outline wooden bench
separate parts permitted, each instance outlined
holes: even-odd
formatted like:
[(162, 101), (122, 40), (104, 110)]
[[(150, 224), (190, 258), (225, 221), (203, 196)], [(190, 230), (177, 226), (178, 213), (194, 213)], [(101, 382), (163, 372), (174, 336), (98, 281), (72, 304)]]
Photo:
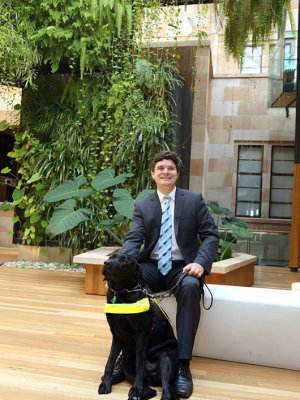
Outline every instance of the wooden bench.
[(86, 252), (73, 257), (73, 263), (83, 264), (86, 270), (85, 281), (85, 293), (88, 294), (102, 295), (106, 295), (106, 288), (102, 273), (104, 262), (108, 259), (110, 255), (117, 251), (118, 251), (119, 247), (102, 247)]
[[(256, 261), (256, 256), (254, 256), (242, 253), (234, 253), (232, 258), (225, 260), (213, 263), (211, 274), (206, 277), (206, 282), (215, 284), (241, 286), (251, 286), (254, 282), (254, 268)], [(119, 249), (118, 247), (100, 247), (100, 248), (74, 256), (73, 261), (74, 263), (83, 264), (86, 270), (85, 283), (85, 293), (89, 294), (104, 295), (106, 294), (105, 282), (103, 280), (102, 271), (104, 263), (108, 258), (108, 257)]]

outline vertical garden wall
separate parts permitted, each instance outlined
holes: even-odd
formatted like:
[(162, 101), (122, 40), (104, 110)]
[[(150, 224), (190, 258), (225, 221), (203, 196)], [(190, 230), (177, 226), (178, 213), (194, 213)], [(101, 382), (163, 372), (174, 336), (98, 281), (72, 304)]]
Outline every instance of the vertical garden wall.
[[(48, 190), (68, 180), (83, 175), (89, 183), (104, 168), (114, 168), (117, 174), (130, 171), (134, 176), (127, 181), (125, 186), (134, 196), (149, 185), (149, 163), (156, 152), (173, 146), (174, 116), (171, 111), (172, 91), (179, 82), (176, 77), (176, 66), (171, 56), (151, 52), (150, 48), (141, 43), (142, 23), (146, 7), (155, 15), (161, 6), (159, 1), (106, 0), (101, 1), (83, 0), (43, 0), (11, 1), (5, 0), (0, 9), (6, 20), (2, 19), (6, 31), (2, 36), (2, 46), (11, 52), (11, 57), (3, 56), (2, 80), (6, 79), (7, 84), (23, 86), (20, 129), (15, 134), (15, 148), (9, 155), (18, 165), (18, 186), (13, 200), (18, 212), (15, 218), (17, 239), (27, 244), (40, 244), (50, 241), (46, 231), (53, 207), (42, 199)], [(114, 217), (115, 211), (112, 206), (111, 191), (107, 189), (95, 194), (88, 204), (97, 216), (59, 237), (60, 245), (76, 247), (95, 247), (111, 240), (97, 221)], [(81, 198), (81, 207), (86, 205), (87, 199)], [(9, 36), (13, 30), (14, 38)], [(16, 53), (16, 44), (20, 47)]]
[[(173, 129), (176, 118), (170, 105), (173, 101), (171, 93), (178, 84), (175, 53), (152, 52), (144, 39), (150, 37), (153, 23), (159, 21), (159, 13), (164, 4), (190, 3), (189, 1), (135, 0), (2, 0), (0, 7), (0, 83), (23, 88), (20, 129), (15, 132), (15, 146), (9, 157), (18, 165), (18, 185), (13, 197), (16, 214), (14, 218), (17, 239), (27, 244), (39, 244), (48, 242), (50, 238), (46, 230), (53, 212), (53, 203), (45, 202), (44, 197), (52, 188), (82, 175), (85, 180), (81, 188), (88, 187), (98, 173), (108, 168), (113, 168), (116, 174), (131, 173), (122, 184), (134, 197), (143, 189), (149, 187), (149, 164), (155, 152), (175, 145)], [(266, 40), (275, 26), (282, 24), (284, 9), (290, 10), (290, 0), (275, 0), (258, 2), (221, 0), (216, 2), (216, 10), (224, 26), (226, 50), (239, 60), (251, 34), (254, 45)], [(91, 217), (56, 237), (61, 245), (82, 248), (93, 248), (111, 240), (102, 221), (107, 220), (116, 235), (127, 227), (127, 220), (115, 219), (116, 212), (112, 202), (112, 190), (110, 186), (89, 196), (78, 196), (76, 206), (92, 210)], [(163, 21), (172, 26), (174, 32), (178, 31), (180, 15), (174, 8)], [(2, 169), (2, 174), (9, 173), (9, 167)], [(2, 209), (8, 208), (8, 204), (2, 204)], [(70, 207), (74, 203), (68, 202), (66, 206)]]

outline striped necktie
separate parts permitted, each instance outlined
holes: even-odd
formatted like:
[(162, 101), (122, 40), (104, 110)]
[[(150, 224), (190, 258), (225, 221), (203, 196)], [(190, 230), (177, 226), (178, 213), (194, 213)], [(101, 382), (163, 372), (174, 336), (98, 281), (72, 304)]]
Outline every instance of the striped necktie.
[(162, 203), (162, 215), (160, 235), (159, 240), (158, 263), (158, 269), (164, 276), (171, 270), (172, 266), (172, 259), (171, 255), (172, 245), (172, 217), (170, 207), (170, 196), (164, 196)]

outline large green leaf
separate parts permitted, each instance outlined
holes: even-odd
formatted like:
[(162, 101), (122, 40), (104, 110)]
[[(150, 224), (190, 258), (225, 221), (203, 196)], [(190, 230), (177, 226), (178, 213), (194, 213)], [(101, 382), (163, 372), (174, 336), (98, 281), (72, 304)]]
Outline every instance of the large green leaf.
[(13, 202), (14, 200), (14, 205), (16, 205), (20, 204), (23, 199), (25, 192), (25, 190), (22, 190), (15, 188), (12, 194)]
[(140, 192), (135, 200), (133, 198), (127, 189), (115, 189), (113, 195), (114, 201), (113, 199), (113, 204), (117, 212), (118, 212), (122, 215), (130, 219), (132, 219), (133, 212), (134, 206), (134, 202), (144, 197), (153, 192), (153, 190), (147, 189), (144, 190)]
[(151, 193), (155, 192), (154, 191), (153, 189), (145, 189), (140, 192), (138, 194), (135, 201), (136, 201), (150, 194)]
[(231, 226), (230, 230), (237, 236), (235, 237), (246, 238), (251, 238), (253, 237), (253, 233), (247, 229), (243, 228), (244, 227), (235, 226)]
[(26, 182), (30, 184), (31, 183), (33, 183), (41, 179), (42, 179), (42, 175), (38, 172), (36, 173)]
[(51, 237), (61, 234), (69, 230), (74, 228), (82, 222), (87, 220), (95, 213), (91, 210), (85, 208), (75, 209), (76, 205), (76, 201), (73, 199), (69, 199), (62, 204), (55, 208), (52, 216), (47, 227), (46, 232), (51, 235)]
[(82, 176), (78, 176), (73, 180), (69, 180), (58, 186), (52, 189), (44, 196), (43, 200), (47, 202), (54, 202), (62, 200), (66, 200), (75, 197), (79, 198), (83, 198), (93, 194), (94, 193), (93, 189), (89, 188), (85, 189), (80, 189), (80, 185), (81, 186), (86, 183), (86, 178)]
[(98, 191), (101, 190), (117, 185), (117, 184), (125, 182), (128, 178), (133, 176), (133, 174), (131, 173), (124, 173), (116, 177), (115, 176), (115, 170), (113, 169), (107, 169), (100, 171), (100, 173), (92, 180), (91, 184), (94, 189)]
[(128, 190), (124, 189), (115, 189), (113, 195), (114, 201), (113, 199), (113, 204), (117, 212), (118, 212), (122, 215), (130, 219), (132, 218), (133, 211), (134, 205), (134, 200)]
[(208, 204), (208, 206), (209, 210), (214, 214), (218, 215), (222, 215), (222, 214), (226, 216), (231, 214), (231, 212), (228, 208), (220, 207), (218, 203), (216, 202), (212, 202)]

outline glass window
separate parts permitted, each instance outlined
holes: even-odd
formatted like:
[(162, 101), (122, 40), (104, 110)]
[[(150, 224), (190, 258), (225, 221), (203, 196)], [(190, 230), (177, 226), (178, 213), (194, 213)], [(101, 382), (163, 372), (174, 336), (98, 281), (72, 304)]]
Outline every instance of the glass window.
[(286, 40), (285, 38), (284, 49), (284, 70), (295, 70), (297, 65), (296, 46), (296, 40), (292, 38), (287, 38)]
[(241, 73), (244, 74), (256, 74), (261, 73), (262, 67), (262, 48), (263, 47), (259, 46), (255, 48), (251, 46), (247, 46), (244, 52), (244, 53), (241, 66)]
[(237, 183), (236, 216), (252, 217), (260, 217), (261, 213), (261, 200), (262, 178), (263, 145), (240, 145), (238, 149), (238, 160)]
[(272, 146), (272, 162), (271, 173), (270, 196), (270, 207), (269, 216), (272, 218), (291, 218), (292, 201), (293, 181), (294, 153), (294, 147), (290, 146)]

